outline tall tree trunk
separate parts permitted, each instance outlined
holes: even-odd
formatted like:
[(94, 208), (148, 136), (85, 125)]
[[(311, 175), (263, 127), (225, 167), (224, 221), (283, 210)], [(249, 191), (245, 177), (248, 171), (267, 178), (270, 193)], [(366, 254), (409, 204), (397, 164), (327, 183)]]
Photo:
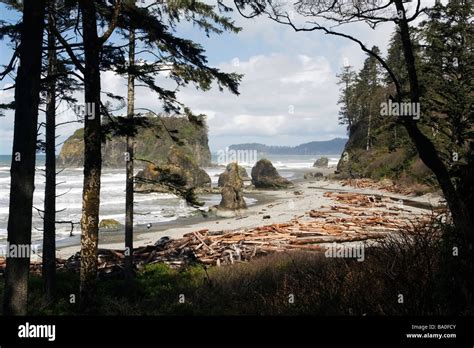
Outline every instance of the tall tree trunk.
[(350, 113), (350, 109), (349, 90), (349, 79), (346, 79), (345, 84), (345, 101), (347, 116), (348, 125), (349, 135), (351, 135), (352, 123), (352, 116)]
[(42, 273), (44, 284), (45, 298), (47, 302), (51, 302), (54, 298), (56, 286), (56, 245), (55, 240), (56, 202), (56, 169), (55, 140), (56, 136), (55, 131), (56, 126), (55, 122), (56, 112), (56, 76), (55, 78), (57, 61), (56, 42), (52, 28), (55, 24), (55, 0), (49, 0), (48, 5), (48, 45), (49, 49), (48, 54), (48, 78), (46, 114), (46, 177), (45, 188), (44, 215), (43, 256), (43, 264)]
[(366, 151), (369, 151), (371, 144), (370, 138), (371, 136), (371, 122), (372, 118), (371, 111), (371, 105), (369, 105), (368, 122), (367, 134), (366, 145)]
[[(133, 188), (133, 177), (134, 173), (133, 162), (134, 151), (133, 146), (133, 138), (127, 135), (126, 139), (127, 145), (126, 179), (126, 199), (125, 240), (125, 247), (128, 252), (125, 257), (125, 271), (127, 280), (131, 280), (133, 276), (133, 201), (134, 197)], [(128, 86), (128, 91), (127, 100), (128, 104), (127, 113), (127, 118), (132, 119), (134, 116), (134, 106), (135, 90), (134, 81), (135, 45), (135, 34), (134, 29), (130, 29), (129, 42), (129, 63)]]
[(85, 108), (91, 112), (86, 113), (84, 131), (84, 172), (83, 195), (81, 226), (82, 231), (81, 246), (81, 260), (80, 283), (81, 305), (82, 310), (92, 310), (95, 297), (97, 272), (98, 230), (100, 201), (101, 159), (101, 143), (100, 86), (99, 56), (101, 47), (97, 33), (95, 1), (80, 0), (79, 3), (82, 14), (83, 28), (83, 36), (85, 60), (84, 86), (85, 90)]
[[(44, 25), (45, 5), (45, 0), (24, 0), (23, 7), (23, 19), (21, 33), (21, 44), (19, 50), (20, 64), (17, 73), (15, 91), (15, 113), (13, 151), (11, 170), (11, 182), (7, 240), (9, 246), (26, 246), (30, 251), (31, 245), (32, 207), (34, 187), (35, 164), (40, 81), (41, 67), (42, 41)], [(28, 282), (30, 258), (29, 252), (28, 255), (7, 255), (6, 266), (4, 300), (4, 315), (25, 315), (27, 311)]]

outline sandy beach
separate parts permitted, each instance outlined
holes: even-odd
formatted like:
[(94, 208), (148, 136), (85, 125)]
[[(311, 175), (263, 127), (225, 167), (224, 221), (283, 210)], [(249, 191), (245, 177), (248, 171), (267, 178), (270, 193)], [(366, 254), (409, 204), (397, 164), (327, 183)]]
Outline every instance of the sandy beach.
[[(151, 245), (164, 236), (174, 239), (177, 239), (190, 232), (206, 229), (211, 232), (218, 231), (228, 232), (238, 230), (248, 229), (271, 224), (288, 222), (296, 218), (304, 220), (309, 218), (306, 214), (312, 210), (322, 209), (335, 204), (334, 200), (324, 195), (328, 192), (343, 192), (377, 196), (384, 201), (388, 209), (402, 206), (407, 215), (415, 216), (428, 212), (431, 206), (437, 206), (442, 198), (435, 194), (429, 194), (419, 197), (398, 194), (375, 188), (362, 188), (346, 185), (341, 181), (324, 178), (320, 180), (296, 180), (292, 188), (275, 191), (265, 190), (245, 190), (245, 197), (257, 198), (257, 203), (251, 206), (240, 215), (228, 218), (223, 218), (210, 215), (206, 217), (200, 215), (176, 220), (171, 222), (155, 224), (148, 228), (144, 226), (135, 226), (135, 234), (134, 247)], [(101, 232), (99, 247), (110, 249), (124, 249), (124, 238), (122, 233)], [(58, 248), (57, 257), (62, 258), (67, 258), (80, 250), (79, 241), (80, 233), (76, 233), (77, 244)], [(329, 174), (334, 170), (328, 169), (324, 174)], [(315, 170), (305, 170), (310, 172)]]

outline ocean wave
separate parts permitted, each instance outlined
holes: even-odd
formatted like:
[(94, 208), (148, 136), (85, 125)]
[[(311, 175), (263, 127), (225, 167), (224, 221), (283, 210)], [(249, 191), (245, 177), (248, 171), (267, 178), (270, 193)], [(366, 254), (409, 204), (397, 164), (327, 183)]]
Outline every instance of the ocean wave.
[(312, 167), (314, 162), (299, 162), (291, 163), (275, 162), (277, 163), (273, 163), (274, 167), (278, 169), (301, 169), (308, 168)]
[[(162, 222), (167, 222), (177, 220), (179, 215), (168, 216), (164, 216), (159, 212), (150, 212), (150, 214), (144, 215), (140, 215), (138, 214), (134, 215), (134, 226), (142, 225), (149, 223), (154, 223), (156, 224)], [(124, 214), (107, 214), (105, 215), (101, 215), (99, 219), (113, 219), (117, 221), (123, 225), (125, 224), (125, 218)]]

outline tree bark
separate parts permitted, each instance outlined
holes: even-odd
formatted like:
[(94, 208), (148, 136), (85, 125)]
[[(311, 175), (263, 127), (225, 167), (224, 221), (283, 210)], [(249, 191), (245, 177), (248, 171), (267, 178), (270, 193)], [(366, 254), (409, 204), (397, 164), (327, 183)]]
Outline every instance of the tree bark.
[(45, 185), (44, 217), (43, 254), (43, 262), (42, 273), (44, 284), (45, 300), (50, 303), (54, 298), (56, 287), (56, 245), (55, 240), (56, 202), (56, 169), (55, 140), (56, 136), (55, 132), (56, 126), (55, 122), (56, 112), (56, 77), (55, 79), (57, 61), (56, 42), (52, 28), (55, 24), (55, 0), (49, 0), (48, 5), (48, 76), (49, 78), (47, 90), (46, 121), (46, 155), (45, 174), (46, 178)]
[[(26, 246), (31, 250), (32, 205), (33, 199), (36, 152), (37, 128), (41, 68), (42, 41), (44, 25), (45, 5), (45, 0), (25, 0), (23, 4), (23, 19), (21, 33), (21, 44), (19, 50), (20, 63), (15, 83), (15, 114), (13, 148), (11, 170), (11, 180), (7, 245)], [(11, 257), (7, 255), (6, 264), (4, 302), (4, 315), (26, 315), (27, 311), (28, 282), (30, 258), (29, 254), (24, 257)]]
[(100, 200), (101, 160), (101, 130), (100, 97), (101, 87), (100, 83), (99, 56), (101, 47), (97, 33), (95, 1), (80, 0), (79, 3), (82, 14), (85, 62), (84, 82), (85, 104), (85, 109), (93, 112), (85, 114), (84, 139), (84, 172), (83, 195), (81, 226), (82, 231), (81, 242), (81, 261), (80, 282), (81, 310), (92, 310), (95, 298), (97, 271), (98, 231)]
[(366, 151), (368, 151), (370, 150), (371, 142), (370, 138), (371, 136), (371, 122), (372, 118), (371, 111), (371, 107), (369, 104), (368, 122), (367, 134), (366, 145)]
[[(133, 177), (134, 173), (133, 158), (134, 154), (133, 143), (133, 138), (127, 135), (126, 139), (128, 156), (126, 164), (126, 199), (125, 240), (125, 248), (128, 252), (125, 257), (125, 269), (126, 279), (130, 281), (133, 277), (133, 202), (134, 198), (133, 187), (134, 182)], [(129, 44), (129, 63), (128, 86), (128, 91), (127, 100), (128, 104), (127, 111), (127, 118), (133, 119), (134, 115), (134, 105), (135, 91), (133, 66), (135, 61), (135, 34), (134, 29), (130, 29)]]

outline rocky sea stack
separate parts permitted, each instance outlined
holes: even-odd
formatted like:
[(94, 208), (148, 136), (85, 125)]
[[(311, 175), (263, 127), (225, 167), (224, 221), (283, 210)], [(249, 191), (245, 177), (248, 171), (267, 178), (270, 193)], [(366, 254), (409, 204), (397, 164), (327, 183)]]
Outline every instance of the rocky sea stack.
[(323, 168), (327, 168), (329, 163), (329, 159), (326, 157), (320, 157), (319, 159), (314, 162), (313, 167)]
[[(146, 128), (140, 129), (134, 139), (135, 145), (135, 158), (162, 164), (166, 164), (172, 145), (177, 146), (186, 154), (192, 157), (194, 161), (201, 167), (211, 165), (211, 154), (208, 143), (207, 127), (194, 124), (184, 117), (165, 116), (161, 116), (159, 120), (157, 117), (147, 117), (151, 125)], [(73, 135), (66, 140), (58, 157), (58, 166), (63, 167), (79, 167), (83, 166), (84, 146), (83, 138), (84, 132), (83, 128), (76, 131)], [(102, 146), (102, 158), (104, 167), (125, 167), (125, 158), (126, 144), (125, 137), (115, 136), (105, 142)], [(182, 142), (179, 146), (173, 141), (166, 129)], [(136, 167), (144, 167), (144, 163), (136, 159), (135, 164)]]
[(226, 178), (225, 182), (221, 191), (222, 199), (218, 207), (218, 209), (236, 210), (245, 209), (247, 208), (243, 195), (243, 181), (240, 175), (240, 169), (236, 163), (232, 163), (227, 166), (227, 170), (222, 174), (226, 174)]
[(234, 165), (236, 165), (238, 169), (238, 173), (242, 181), (251, 181), (251, 179), (248, 174), (245, 168), (235, 163), (229, 163), (227, 166), (225, 171), (219, 175), (218, 183), (218, 187), (224, 187), (226, 183), (229, 179), (231, 177), (230, 172), (234, 170)]
[(273, 189), (281, 189), (286, 188), (292, 186), (292, 183), (288, 180), (280, 176), (276, 169), (273, 165), (270, 160), (266, 159), (260, 159), (255, 165), (252, 169), (251, 174), (252, 178), (252, 182), (256, 188)]
[(211, 185), (211, 179), (208, 174), (204, 170), (200, 168), (190, 155), (186, 154), (183, 150), (175, 146), (171, 146), (167, 163), (163, 165), (157, 166), (151, 163), (143, 170), (137, 173), (136, 178), (135, 191), (140, 192), (169, 192), (168, 185), (181, 188), (186, 190), (191, 189), (210, 189)]

